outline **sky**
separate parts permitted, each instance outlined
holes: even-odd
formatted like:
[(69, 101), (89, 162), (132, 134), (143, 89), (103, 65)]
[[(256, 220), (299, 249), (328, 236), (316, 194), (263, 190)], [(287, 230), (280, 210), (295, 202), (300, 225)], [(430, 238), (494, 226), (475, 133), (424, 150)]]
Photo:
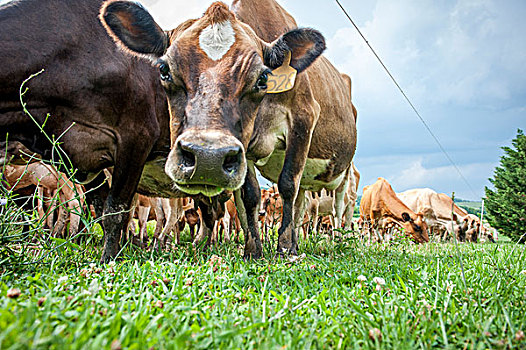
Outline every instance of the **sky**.
[[(353, 83), (353, 102), (358, 110), (358, 144), (354, 162), (361, 173), (360, 194), (364, 185), (373, 184), (379, 176), (386, 178), (397, 193), (412, 188), (428, 187), (460, 198), (477, 200), (482, 197), (502, 153), (501, 147), (510, 145), (519, 128), (526, 129), (526, 24), (523, 17), (526, 12), (526, 0), (398, 0), (340, 1), (388, 68), (443, 146), (468, 183), (463, 180), (429, 133), (338, 6), (335, 0), (278, 0), (280, 4), (295, 17), (299, 25), (319, 29), (327, 40), (326, 55), (340, 71), (351, 76)], [(209, 0), (142, 0), (145, 6), (164, 29), (171, 29), (186, 19), (199, 17), (213, 1)]]

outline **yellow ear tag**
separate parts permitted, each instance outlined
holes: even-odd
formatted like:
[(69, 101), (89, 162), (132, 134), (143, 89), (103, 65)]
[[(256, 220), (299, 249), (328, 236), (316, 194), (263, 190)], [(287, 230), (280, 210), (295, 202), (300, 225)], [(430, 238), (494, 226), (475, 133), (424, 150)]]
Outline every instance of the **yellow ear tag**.
[(290, 50), (289, 52), (288, 50), (284, 60), (283, 65), (279, 67), (272, 71), (272, 75), (268, 76), (267, 87), (267, 93), (279, 93), (291, 90), (294, 86), (295, 81), (297, 73), (297, 70), (290, 66), (291, 56)]

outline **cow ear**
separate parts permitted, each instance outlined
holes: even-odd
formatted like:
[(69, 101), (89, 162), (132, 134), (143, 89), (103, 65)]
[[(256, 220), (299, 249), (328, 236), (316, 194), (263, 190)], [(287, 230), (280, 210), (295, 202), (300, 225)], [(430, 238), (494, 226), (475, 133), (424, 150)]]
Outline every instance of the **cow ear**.
[(402, 214), (402, 218), (404, 222), (412, 221), (411, 220), (410, 216), (407, 212), (403, 212)]
[(104, 3), (100, 11), (100, 20), (111, 37), (119, 44), (133, 53), (151, 56), (158, 58), (164, 54), (169, 44), (168, 36), (155, 21), (145, 8), (140, 5), (140, 4), (128, 1), (109, 1)]
[(303, 71), (311, 65), (322, 53), (326, 49), (325, 39), (319, 31), (309, 28), (296, 28), (284, 34), (264, 50), (264, 61), (265, 65), (272, 69), (278, 68), (283, 65), (287, 52), (291, 52), (291, 58), (290, 65), (298, 71), (298, 73)]

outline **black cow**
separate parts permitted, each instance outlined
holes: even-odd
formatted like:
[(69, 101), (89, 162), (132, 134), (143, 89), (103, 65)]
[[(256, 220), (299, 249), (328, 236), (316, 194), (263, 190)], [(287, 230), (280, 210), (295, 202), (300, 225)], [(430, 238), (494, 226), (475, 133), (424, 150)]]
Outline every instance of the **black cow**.
[(112, 185), (105, 200), (103, 224), (105, 232), (104, 249), (101, 260), (105, 262), (116, 256), (119, 250), (119, 237), (126, 223), (127, 213), (140, 180), (139, 190), (146, 195), (177, 196), (164, 172), (164, 163), (170, 149), (170, 137), (169, 116), (165, 93), (161, 85), (158, 71), (147, 62), (123, 53), (108, 35), (99, 20), (98, 16), (102, 0), (18, 0), (0, 6), (0, 140), (17, 141), (48, 160), (53, 154), (52, 145), (35, 123), (22, 109), (19, 94), (21, 83), (36, 72), (44, 71), (24, 84), (29, 89), (24, 96), (26, 107), (38, 124), (43, 125), (48, 115), (44, 130), (51, 137), (60, 138), (61, 146), (79, 172), (78, 178), (87, 181), (106, 167), (114, 167)]

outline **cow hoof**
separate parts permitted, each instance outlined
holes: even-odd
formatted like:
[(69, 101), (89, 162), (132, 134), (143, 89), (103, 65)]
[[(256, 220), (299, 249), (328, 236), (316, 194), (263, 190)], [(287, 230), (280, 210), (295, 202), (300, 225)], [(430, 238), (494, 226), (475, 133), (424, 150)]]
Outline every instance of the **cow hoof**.
[(249, 252), (245, 251), (244, 256), (245, 257), (243, 257), (245, 261), (253, 260), (257, 260), (262, 258), (262, 253), (261, 251)]
[(115, 257), (113, 255), (106, 252), (105, 251), (101, 257), (100, 262), (102, 264), (106, 264), (110, 262), (111, 261), (115, 260)]

